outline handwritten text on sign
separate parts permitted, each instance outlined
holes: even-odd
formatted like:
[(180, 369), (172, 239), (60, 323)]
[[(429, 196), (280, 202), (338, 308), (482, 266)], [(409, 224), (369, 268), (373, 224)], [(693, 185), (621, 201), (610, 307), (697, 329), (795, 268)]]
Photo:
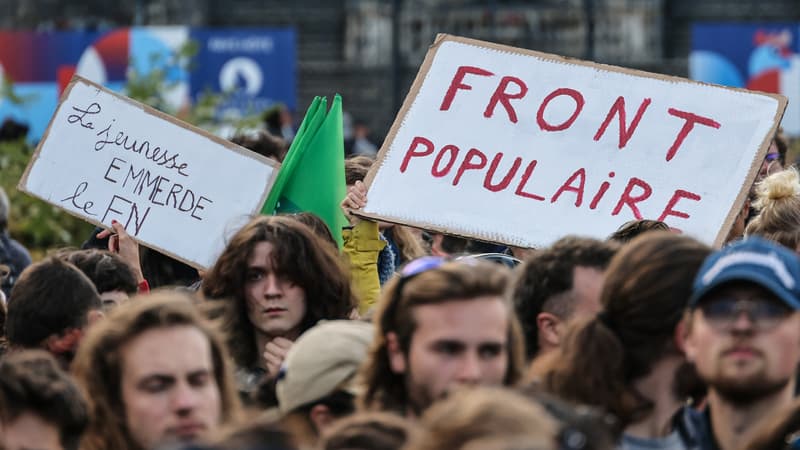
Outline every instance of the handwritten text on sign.
[(191, 129), (169, 118), (81, 79), (76, 79), (58, 109), (21, 185), (23, 190), (96, 223), (109, 225), (113, 219), (123, 224), (128, 232), (141, 241), (201, 267), (209, 267), (224, 246), (224, 239), (236, 222), (258, 210), (266, 194), (274, 169), (266, 159), (234, 150), (232, 144)]
[(756, 163), (785, 107), (785, 99), (638, 73), (451, 37), (440, 41), (429, 56), (393, 128), (369, 188), (367, 215), (519, 246), (545, 246), (567, 233), (605, 237), (625, 221), (636, 218), (658, 219), (710, 243), (716, 241), (737, 197), (742, 193), (747, 179), (755, 176)]

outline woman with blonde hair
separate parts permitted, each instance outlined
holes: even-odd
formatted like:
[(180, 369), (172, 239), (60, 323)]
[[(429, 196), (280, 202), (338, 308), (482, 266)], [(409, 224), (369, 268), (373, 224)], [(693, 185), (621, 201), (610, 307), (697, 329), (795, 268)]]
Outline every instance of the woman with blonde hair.
[(765, 178), (755, 186), (757, 198), (752, 206), (759, 212), (745, 228), (745, 236), (756, 235), (776, 242), (797, 252), (800, 245), (800, 173), (793, 167), (773, 174)]

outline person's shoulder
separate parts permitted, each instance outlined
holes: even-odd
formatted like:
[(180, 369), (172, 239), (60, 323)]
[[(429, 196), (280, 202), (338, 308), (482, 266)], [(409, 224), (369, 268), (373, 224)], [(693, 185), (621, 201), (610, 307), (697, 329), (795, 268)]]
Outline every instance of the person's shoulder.
[(30, 254), (26, 248), (22, 244), (12, 238), (7, 241), (7, 250), (11, 259), (18, 265), (25, 266), (29, 265), (31, 262), (31, 258)]
[(673, 424), (674, 428), (679, 434), (687, 450), (717, 450), (716, 444), (712, 435), (709, 413), (707, 408), (699, 409), (689, 406), (683, 406), (676, 414), (673, 419)]

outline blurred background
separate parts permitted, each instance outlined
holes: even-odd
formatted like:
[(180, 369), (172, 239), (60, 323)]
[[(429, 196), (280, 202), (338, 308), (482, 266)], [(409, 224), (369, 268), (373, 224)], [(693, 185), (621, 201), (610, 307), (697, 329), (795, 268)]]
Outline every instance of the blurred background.
[[(425, 0), (140, 0), (114, 1), (0, 0), (0, 163), (0, 183), (12, 198), (11, 232), (34, 249), (77, 244), (88, 234), (85, 224), (13, 190), (55, 108), (59, 96), (73, 74), (79, 74), (225, 137), (262, 128), (290, 140), (313, 96), (341, 93), (344, 99), (346, 140), (360, 143), (359, 152), (374, 152), (381, 144), (436, 33), (449, 33), (540, 51), (726, 85), (780, 93), (791, 99), (782, 125), (789, 138), (800, 136), (800, 0)], [(795, 142), (786, 161), (794, 162), (798, 154)]]

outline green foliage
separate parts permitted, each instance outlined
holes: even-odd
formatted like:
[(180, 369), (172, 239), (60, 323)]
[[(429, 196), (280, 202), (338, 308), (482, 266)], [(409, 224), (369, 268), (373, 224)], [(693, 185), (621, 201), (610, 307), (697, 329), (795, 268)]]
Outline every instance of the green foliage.
[(147, 73), (140, 73), (132, 67), (136, 66), (131, 62), (127, 77), (125, 89), (125, 95), (196, 126), (203, 128), (212, 133), (219, 128), (233, 129), (237, 132), (258, 127), (261, 122), (259, 111), (248, 111), (245, 116), (219, 119), (216, 114), (220, 106), (229, 99), (232, 93), (219, 93), (206, 89), (190, 107), (180, 110), (176, 110), (169, 105), (165, 98), (165, 93), (177, 86), (178, 82), (169, 80), (168, 74), (180, 72), (187, 73), (192, 70), (194, 58), (198, 52), (200, 46), (194, 41), (189, 41), (167, 60), (158, 54), (151, 55), (149, 63), (154, 69)]
[[(92, 225), (38, 199), (17, 190), (16, 186), (30, 161), (33, 151), (24, 140), (12, 142), (0, 142), (0, 184), (8, 194), (11, 204), (9, 232), (32, 252), (35, 258), (44, 254), (50, 249), (64, 247), (78, 247), (92, 233)], [(168, 74), (176, 70), (190, 71), (193, 59), (198, 51), (198, 43), (190, 41), (169, 58), (153, 55), (149, 63), (155, 69), (147, 73), (140, 73), (132, 68), (128, 71), (125, 95), (188, 122), (212, 131), (215, 127), (224, 126), (237, 130), (256, 127), (260, 123), (259, 114), (253, 113), (241, 118), (233, 118), (220, 123), (215, 118), (218, 107), (228, 98), (228, 94), (207, 91), (189, 108), (179, 111), (170, 108), (164, 94), (177, 85), (177, 81), (169, 81)], [(0, 100), (6, 100), (23, 107), (31, 98), (18, 95), (14, 92), (12, 79), (5, 77), (0, 85)]]
[(146, 104), (168, 114), (175, 115), (179, 112), (170, 108), (164, 97), (165, 93), (179, 84), (179, 80), (168, 80), (168, 73), (187, 72), (191, 69), (191, 64), (199, 49), (198, 44), (193, 41), (187, 41), (175, 54), (165, 59), (162, 54), (154, 53), (149, 56), (149, 66), (154, 69), (146, 73), (141, 73), (135, 69), (135, 60), (130, 60), (129, 69), (126, 75), (125, 95), (131, 98)]
[(33, 99), (36, 96), (32, 95), (22, 96), (17, 94), (14, 90), (12, 79), (6, 75), (6, 76), (0, 78), (0, 101), (5, 100), (14, 105), (23, 105)]
[(16, 187), (34, 151), (23, 140), (13, 141), (0, 142), (0, 184), (8, 195), (10, 202), (9, 229), (12, 236), (23, 244), (36, 256), (42, 256), (48, 249), (64, 247), (78, 247), (90, 234), (93, 228), (91, 224), (72, 216), (62, 210), (17, 190)]

